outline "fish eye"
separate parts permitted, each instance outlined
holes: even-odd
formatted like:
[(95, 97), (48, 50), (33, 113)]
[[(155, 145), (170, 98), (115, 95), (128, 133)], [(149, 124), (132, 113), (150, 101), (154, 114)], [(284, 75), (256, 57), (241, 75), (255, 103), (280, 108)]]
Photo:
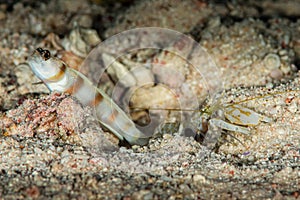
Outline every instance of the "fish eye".
[(49, 59), (51, 56), (50, 52), (47, 50), (43, 50), (43, 52), (41, 54), (43, 57), (45, 61)]
[(41, 55), (42, 53), (44, 50), (43, 49), (39, 47), (39, 48), (36, 49), (36, 51), (38, 51)]
[(50, 52), (47, 50), (45, 50), (39, 47), (39, 48), (36, 49), (37, 52), (42, 56), (45, 61), (49, 59), (51, 56)]

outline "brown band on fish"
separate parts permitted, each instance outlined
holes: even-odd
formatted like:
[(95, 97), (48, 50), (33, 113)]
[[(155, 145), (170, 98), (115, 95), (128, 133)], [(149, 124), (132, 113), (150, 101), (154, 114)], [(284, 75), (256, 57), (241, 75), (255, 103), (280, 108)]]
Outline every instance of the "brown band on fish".
[(75, 82), (66, 90), (65, 91), (65, 92), (70, 94), (74, 94), (81, 88), (84, 83), (84, 80), (79, 76), (78, 76)]
[(103, 99), (103, 97), (100, 93), (96, 93), (96, 95), (94, 99), (90, 102), (87, 104), (90, 106), (97, 106)]
[(66, 69), (67, 68), (65, 64), (63, 62), (62, 65), (60, 68), (59, 72), (55, 75), (50, 77), (45, 80), (47, 82), (55, 82), (60, 80), (64, 77)]
[(115, 122), (115, 120), (118, 114), (119, 114), (117, 110), (115, 109), (113, 109), (111, 113), (108, 117), (107, 119), (109, 123), (111, 123)]

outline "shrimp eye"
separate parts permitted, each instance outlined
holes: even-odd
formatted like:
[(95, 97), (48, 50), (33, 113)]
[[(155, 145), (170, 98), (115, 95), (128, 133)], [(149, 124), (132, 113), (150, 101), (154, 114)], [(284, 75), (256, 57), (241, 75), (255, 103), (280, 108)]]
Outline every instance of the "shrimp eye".
[(50, 52), (48, 50), (44, 50), (41, 54), (43, 57), (45, 61), (49, 59), (51, 56)]

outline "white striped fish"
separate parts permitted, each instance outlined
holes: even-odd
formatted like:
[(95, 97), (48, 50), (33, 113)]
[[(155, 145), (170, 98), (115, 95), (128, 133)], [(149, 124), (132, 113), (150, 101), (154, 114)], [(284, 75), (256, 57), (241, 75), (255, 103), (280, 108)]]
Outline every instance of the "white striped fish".
[(83, 104), (95, 108), (95, 114), (101, 124), (102, 124), (112, 132), (121, 140), (127, 139), (125, 140), (133, 145), (145, 145), (148, 143), (149, 137), (136, 128), (134, 123), (118, 105), (113, 102), (114, 101), (102, 91), (96, 87), (81, 73), (69, 67), (63, 62), (57, 58), (51, 56), (50, 52), (41, 48), (37, 48), (35, 52), (28, 59), (28, 63), (36, 76), (47, 86), (50, 91), (54, 91), (68, 93), (75, 97)]

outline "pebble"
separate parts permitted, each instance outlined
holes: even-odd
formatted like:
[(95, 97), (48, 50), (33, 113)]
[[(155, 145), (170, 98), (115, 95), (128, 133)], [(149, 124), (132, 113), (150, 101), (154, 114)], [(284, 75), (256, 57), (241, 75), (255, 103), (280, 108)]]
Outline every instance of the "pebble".
[(294, 100), (288, 107), (287, 109), (292, 113), (296, 113), (298, 110), (298, 106), (296, 102)]
[(6, 17), (6, 13), (0, 10), (0, 20), (4, 20)]
[(248, 157), (248, 161), (253, 162), (254, 160), (254, 156), (251, 155)]
[(135, 192), (133, 193), (132, 198), (132, 199), (137, 200), (141, 200), (139, 199), (144, 200), (149, 200), (153, 199), (153, 193), (151, 191), (147, 190), (141, 190), (137, 192)]
[(273, 69), (270, 73), (270, 77), (274, 79), (279, 80), (283, 77), (283, 72), (279, 69)]
[(203, 175), (199, 174), (195, 174), (193, 177), (193, 181), (197, 183), (205, 183), (206, 181), (206, 179)]

